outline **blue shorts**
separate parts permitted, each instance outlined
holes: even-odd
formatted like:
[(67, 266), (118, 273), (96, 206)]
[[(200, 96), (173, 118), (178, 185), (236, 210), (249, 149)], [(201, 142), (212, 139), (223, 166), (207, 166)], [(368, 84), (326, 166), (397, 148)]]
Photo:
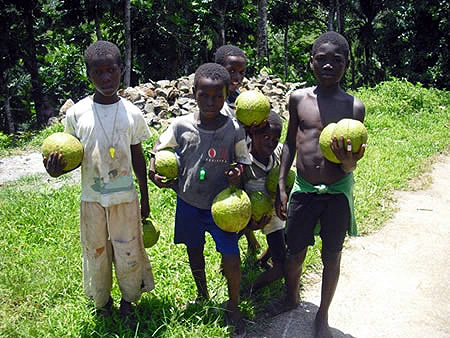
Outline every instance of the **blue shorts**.
[(174, 244), (184, 243), (189, 248), (199, 248), (204, 246), (205, 242), (205, 232), (209, 232), (213, 239), (216, 245), (216, 250), (222, 254), (235, 254), (239, 255), (238, 238), (238, 234), (224, 231), (222, 230), (215, 224), (210, 210), (200, 209), (193, 206), (185, 202), (181, 198), (177, 197), (177, 202), (175, 220), (175, 227)]

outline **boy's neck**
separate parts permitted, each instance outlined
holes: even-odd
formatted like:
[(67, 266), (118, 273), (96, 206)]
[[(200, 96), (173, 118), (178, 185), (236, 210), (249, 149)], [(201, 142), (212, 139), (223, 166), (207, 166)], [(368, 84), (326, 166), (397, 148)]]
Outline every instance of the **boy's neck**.
[(258, 153), (253, 150), (252, 149), (251, 153), (254, 159), (255, 159), (261, 163), (266, 166), (268, 165), (270, 160), (270, 156), (268, 157), (264, 155)]
[(93, 100), (95, 103), (102, 104), (113, 104), (119, 101), (120, 99), (120, 98), (117, 94), (117, 93), (111, 96), (104, 96), (97, 92), (95, 92), (95, 94), (93, 96)]
[(340, 93), (342, 90), (339, 83), (334, 84), (336, 85), (330, 86), (325, 86), (318, 84), (316, 87), (316, 93), (324, 95), (329, 96)]
[(220, 113), (215, 119), (202, 119), (201, 114), (196, 114), (198, 125), (204, 129), (209, 130), (215, 130), (219, 128), (225, 124), (227, 117)]

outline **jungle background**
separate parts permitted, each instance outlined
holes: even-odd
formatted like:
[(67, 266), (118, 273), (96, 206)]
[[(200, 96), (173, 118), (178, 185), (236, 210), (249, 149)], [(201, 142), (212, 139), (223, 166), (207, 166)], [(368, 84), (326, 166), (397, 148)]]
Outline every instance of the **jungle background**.
[(238, 0), (221, 1), (217, 0), (188, 1), (182, 0), (30, 0), (21, 2), (0, 0), (0, 72), (0, 138), (6, 142), (16, 139), (7, 136), (21, 136), (46, 125), (48, 119), (57, 114), (60, 107), (69, 97), (75, 101), (92, 92), (86, 73), (82, 56), (86, 46), (98, 39), (110, 40), (118, 44), (122, 51), (124, 64), (123, 87), (134, 86), (149, 80), (172, 79), (193, 73), (200, 64), (213, 61), (215, 49), (224, 44), (234, 44), (246, 51), (248, 59), (247, 77), (255, 75), (262, 69), (287, 81), (306, 81), (307, 85), (313, 84), (314, 80), (308, 64), (312, 42), (321, 33), (328, 30), (338, 31), (348, 39), (351, 49), (351, 63), (343, 84), (348, 89), (373, 86), (390, 78), (403, 78), (412, 83), (444, 90), (449, 89), (449, 2), (429, 0), (368, 0), (364, 1), (342, 0), (260, 0), (256, 1)]

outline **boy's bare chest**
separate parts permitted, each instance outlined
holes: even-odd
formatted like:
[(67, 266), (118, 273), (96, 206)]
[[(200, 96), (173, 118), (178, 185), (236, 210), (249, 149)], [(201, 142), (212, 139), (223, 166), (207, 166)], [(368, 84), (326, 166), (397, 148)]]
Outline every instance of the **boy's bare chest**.
[(299, 121), (300, 129), (314, 129), (318, 128), (321, 129), (330, 123), (337, 122), (344, 118), (353, 118), (353, 103), (348, 100), (322, 100), (314, 98), (308, 98), (299, 103), (297, 110)]

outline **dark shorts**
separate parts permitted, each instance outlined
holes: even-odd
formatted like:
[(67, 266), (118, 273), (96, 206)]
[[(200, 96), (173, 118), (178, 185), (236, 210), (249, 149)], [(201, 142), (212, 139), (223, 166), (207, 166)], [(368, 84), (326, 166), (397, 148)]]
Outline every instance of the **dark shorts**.
[(275, 262), (280, 263), (284, 262), (286, 256), (287, 248), (286, 250), (285, 237), (285, 233), (284, 229), (281, 229), (266, 235), (266, 239), (268, 244), (268, 247), (272, 257), (272, 261)]
[(239, 254), (238, 239), (237, 233), (226, 232), (220, 229), (214, 222), (210, 210), (200, 209), (193, 206), (185, 202), (177, 196), (177, 202), (175, 220), (175, 228), (174, 243), (177, 244), (183, 243), (189, 248), (199, 248), (204, 246), (205, 242), (205, 232), (209, 232), (211, 235), (216, 245), (216, 250), (222, 254)]
[(287, 228), (287, 246), (290, 254), (296, 254), (303, 250), (309, 245), (314, 245), (314, 228), (320, 220), (320, 236), (322, 240), (322, 249), (331, 252), (340, 252), (350, 223), (350, 211), (348, 201), (344, 194), (295, 193), (290, 200), (288, 211)]

